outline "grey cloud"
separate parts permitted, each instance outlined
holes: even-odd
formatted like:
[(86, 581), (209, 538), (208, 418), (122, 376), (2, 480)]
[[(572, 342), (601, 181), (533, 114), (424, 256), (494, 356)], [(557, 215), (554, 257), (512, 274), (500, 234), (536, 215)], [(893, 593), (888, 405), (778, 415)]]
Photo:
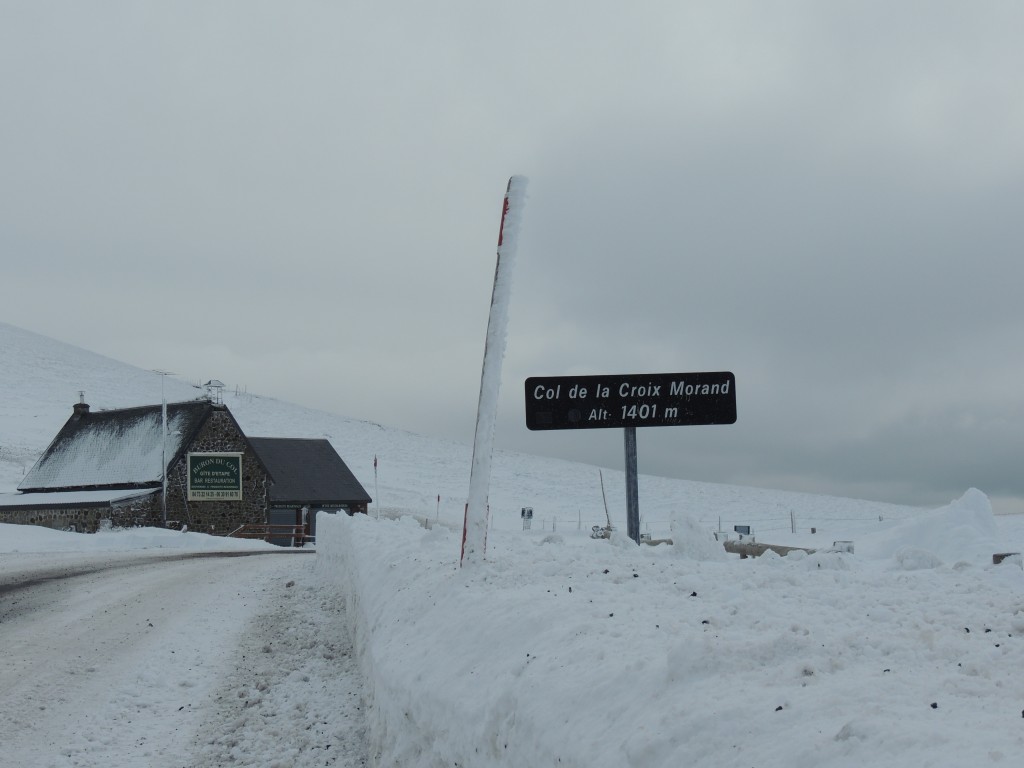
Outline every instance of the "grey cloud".
[(510, 173), (531, 177), (513, 296), (498, 437), (499, 446), (621, 466), (621, 434), (529, 435), (522, 423), (521, 381), (530, 375), (727, 369), (736, 372), (740, 419), (734, 427), (651, 430), (640, 435), (640, 471), (931, 503), (968, 483), (1008, 498), (1022, 494), (1011, 459), (1024, 420), (1017, 404), (1024, 367), (1016, 353), (1024, 326), (1019, 296), (1024, 113), (1017, 34), (1024, 12), (1011, 4), (968, 13), (960, 3), (652, 3), (637, 7), (616, 3), (408, 4), (399, 15), (385, 8), (299, 3), (293, 8), (227, 2), (162, 5), (11, 5), (0, 11), (0, 79), (7, 117), (0, 126), (0, 247), (5, 255), (4, 320), (135, 364), (218, 378), (254, 391), (443, 437), (471, 441), (501, 193)]

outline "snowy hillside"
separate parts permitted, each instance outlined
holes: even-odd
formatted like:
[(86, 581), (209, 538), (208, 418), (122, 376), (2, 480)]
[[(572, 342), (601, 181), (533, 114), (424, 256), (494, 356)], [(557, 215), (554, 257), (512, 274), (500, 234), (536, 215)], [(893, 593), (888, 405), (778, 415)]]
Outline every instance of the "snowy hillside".
[[(378, 505), (370, 513), (410, 513), (460, 526), (468, 488), (472, 434), (461, 445), (239, 391), (228, 381), (223, 400), (249, 436), (328, 438)], [(70, 415), (81, 390), (94, 410), (159, 403), (162, 385), (158, 375), (0, 322), (0, 346), (6, 353), (0, 376), (0, 492), (13, 492), (29, 468)], [(667, 534), (671, 514), (688, 510), (711, 527), (750, 524), (758, 536), (790, 532), (793, 521), (804, 534), (815, 526), (821, 540), (833, 534), (832, 521), (845, 531), (918, 514), (923, 510), (879, 503), (685, 481), (640, 475), (641, 529), (655, 536)], [(589, 529), (606, 522), (598, 469), (588, 465), (515, 453), (496, 453), (490, 497), (493, 524), (498, 530), (519, 528), (521, 507), (533, 508), (535, 529)], [(606, 469), (602, 473), (614, 525), (625, 526), (625, 489), (623, 471)], [(204, 393), (185, 381), (169, 375), (165, 383), (168, 401), (192, 399)], [(218, 373), (210, 370), (201, 379), (217, 378)], [(375, 479), (374, 457), (379, 461)]]

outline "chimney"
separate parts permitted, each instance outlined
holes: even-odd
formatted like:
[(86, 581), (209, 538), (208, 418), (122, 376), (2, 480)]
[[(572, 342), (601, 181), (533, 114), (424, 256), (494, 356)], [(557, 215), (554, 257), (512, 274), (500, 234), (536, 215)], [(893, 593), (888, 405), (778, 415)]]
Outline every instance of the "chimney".
[(73, 405), (73, 418), (80, 418), (84, 415), (88, 414), (90, 410), (90, 406), (84, 401), (84, 391), (79, 391), (79, 402)]

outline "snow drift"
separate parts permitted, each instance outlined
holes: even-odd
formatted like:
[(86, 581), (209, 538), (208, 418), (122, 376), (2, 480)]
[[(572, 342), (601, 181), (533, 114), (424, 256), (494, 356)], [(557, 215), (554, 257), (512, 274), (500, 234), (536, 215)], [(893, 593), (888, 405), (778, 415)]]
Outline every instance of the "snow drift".
[[(491, 557), (476, 570), (459, 571), (457, 537), (442, 527), (426, 530), (408, 517), (397, 521), (335, 517), (318, 520), (318, 570), (327, 583), (346, 594), (353, 640), (367, 681), (370, 748), (381, 766), (565, 766), (569, 768), (754, 765), (764, 768), (835, 766), (978, 765), (996, 762), (1024, 750), (1024, 682), (1013, 672), (1024, 664), (1024, 570), (967, 556), (962, 543), (987, 538), (992, 522), (979, 495), (971, 491), (961, 500), (912, 524), (894, 526), (854, 554), (837, 552), (720, 560), (698, 526), (680, 520), (678, 530), (702, 535), (694, 546), (621, 547), (577, 533), (491, 532)], [(956, 553), (957, 567), (943, 567), (930, 556), (924, 570), (905, 570), (915, 541), (922, 552)], [(938, 528), (955, 541), (921, 540), (920, 532)]]

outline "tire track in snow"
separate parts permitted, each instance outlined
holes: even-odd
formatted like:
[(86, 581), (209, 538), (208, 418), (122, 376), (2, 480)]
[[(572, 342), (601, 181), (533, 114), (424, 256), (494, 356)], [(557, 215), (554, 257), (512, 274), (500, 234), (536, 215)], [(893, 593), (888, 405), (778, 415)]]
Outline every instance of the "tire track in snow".
[[(270, 598), (299, 573), (312, 572), (313, 558), (272, 557), (162, 559), (146, 567), (106, 568), (63, 581), (41, 580), (36, 586), (14, 593), (31, 603), (31, 610), (9, 612), (0, 629), (5, 664), (0, 665), (0, 763), (21, 768), (84, 766), (207, 766), (218, 762), (192, 762), (194, 736), (217, 711), (214, 696), (235, 667), (249, 622), (267, 612)], [(277, 631), (269, 622), (264, 629), (272, 635)]]
[(336, 768), (359, 768), (368, 764), (362, 683), (348, 633), (343, 597), (334, 589), (326, 588), (314, 574), (312, 558), (298, 569), (295, 578), (275, 587), (265, 599), (269, 609), (255, 617), (246, 628), (234, 667), (212, 699), (205, 722), (196, 737), (196, 753), (189, 768), (224, 765), (269, 768), (332, 766)]

